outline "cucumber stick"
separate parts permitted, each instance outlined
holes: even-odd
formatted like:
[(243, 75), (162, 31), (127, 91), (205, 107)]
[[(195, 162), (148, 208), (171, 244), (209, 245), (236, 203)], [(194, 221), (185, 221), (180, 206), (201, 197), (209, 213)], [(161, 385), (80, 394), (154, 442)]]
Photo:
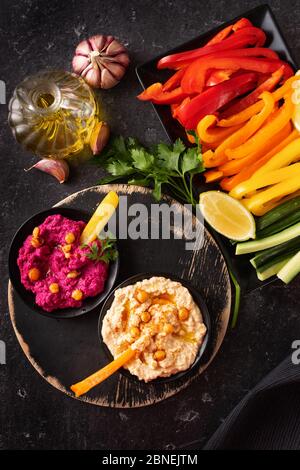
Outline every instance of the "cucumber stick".
[(300, 251), (298, 251), (282, 268), (277, 274), (277, 277), (287, 284), (300, 272)]
[(262, 239), (245, 242), (239, 243), (236, 246), (236, 255), (240, 255), (250, 253), (267, 249), (289, 241), (296, 237), (300, 236), (300, 222), (278, 233), (272, 235), (268, 237)]
[(286, 217), (292, 213), (300, 209), (300, 195), (283, 203), (268, 212), (257, 220), (257, 231), (260, 231), (269, 226)]
[(278, 261), (283, 259), (288, 256), (292, 256), (297, 253), (300, 249), (300, 237), (297, 237), (287, 242), (260, 252), (250, 261), (253, 266), (257, 269), (264, 269), (270, 266), (274, 263)]
[(257, 270), (257, 276), (259, 280), (264, 281), (277, 274), (287, 263), (291, 258), (292, 257), (289, 257), (282, 260), (263, 270)]
[(300, 222), (300, 209), (284, 217), (272, 224), (257, 232), (256, 235), (257, 238), (264, 238), (279, 232), (299, 222)]

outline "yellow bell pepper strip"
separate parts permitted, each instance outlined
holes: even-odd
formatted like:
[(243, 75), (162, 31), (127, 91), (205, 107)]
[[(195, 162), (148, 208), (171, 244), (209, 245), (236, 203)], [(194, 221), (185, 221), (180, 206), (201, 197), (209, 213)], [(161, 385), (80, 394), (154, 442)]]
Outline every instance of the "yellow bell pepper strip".
[[(252, 164), (256, 163), (263, 157), (267, 155), (272, 153), (269, 158), (278, 152), (273, 150), (281, 145), (285, 139), (291, 134), (292, 130), (292, 126), (290, 121), (286, 126), (273, 136), (273, 138), (265, 141), (265, 145), (258, 150), (253, 152), (247, 156), (241, 159), (231, 160), (223, 165), (219, 166), (218, 169), (223, 172), (224, 176), (228, 176), (235, 175), (244, 170), (248, 170)], [(289, 140), (283, 146), (287, 145), (291, 140)], [(260, 165), (262, 166), (267, 160)], [(277, 150), (277, 151), (281, 150), (282, 147)], [(259, 167), (255, 168), (258, 169)]]
[(254, 116), (241, 128), (235, 132), (222, 142), (219, 146), (215, 151), (213, 161), (214, 159), (215, 165), (213, 166), (217, 166), (226, 162), (228, 158), (227, 157), (227, 153), (228, 149), (234, 148), (239, 145), (247, 141), (262, 125), (271, 113), (273, 109), (274, 105), (274, 101), (272, 95), (268, 92), (264, 92), (262, 95), (262, 99), (264, 103), (264, 107), (262, 109), (260, 113)]
[[(241, 124), (249, 119), (254, 115), (260, 112), (264, 105), (260, 99), (259, 101), (240, 112), (234, 115), (224, 119), (220, 119), (217, 126), (224, 127), (230, 127), (236, 125)], [(272, 93), (273, 98), (275, 103), (276, 102), (283, 98), (286, 94), (290, 92), (292, 88), (292, 84), (295, 80), (299, 79), (299, 76), (293, 76), (286, 81), (282, 86)]]
[(300, 189), (300, 179), (298, 174), (291, 178), (282, 181), (274, 185), (269, 188), (259, 192), (248, 199), (247, 204), (248, 209), (255, 214), (263, 208), (265, 204), (271, 202), (275, 199), (280, 198), (287, 195), (295, 192)]
[(207, 115), (200, 120), (197, 126), (197, 133), (201, 142), (210, 143), (216, 143), (217, 141), (221, 142), (230, 135), (237, 130), (241, 126), (233, 126), (229, 128), (220, 128), (216, 127), (213, 129), (209, 129), (217, 124), (217, 117), (214, 115)]
[(266, 163), (253, 174), (250, 179), (243, 182), (237, 185), (230, 193), (231, 196), (237, 199), (241, 199), (243, 197), (247, 194), (247, 182), (251, 180), (256, 180), (257, 178), (264, 177), (269, 173), (274, 170), (280, 169), (287, 166), (292, 163), (296, 161), (300, 160), (300, 138), (296, 138), (286, 146), (279, 152), (277, 153)]
[(210, 183), (215, 182), (219, 180), (223, 177), (223, 173), (221, 171), (217, 170), (209, 170), (204, 173), (205, 181), (206, 183)]
[(267, 173), (270, 171), (284, 167), (292, 163), (300, 160), (300, 136), (291, 142), (275, 155), (259, 169), (254, 173), (253, 177), (262, 175)]
[[(253, 135), (253, 132), (251, 138), (245, 139), (237, 148), (236, 146), (227, 148), (225, 152), (226, 155), (229, 159), (242, 158), (248, 155), (254, 151), (260, 149), (264, 144), (266, 139), (269, 139), (287, 124), (290, 120), (293, 114), (294, 106), (291, 100), (291, 95), (286, 96), (284, 105), (277, 111), (271, 121), (267, 123)], [(244, 129), (243, 127), (239, 132)], [(254, 118), (251, 118), (250, 122)], [(246, 123), (245, 127), (248, 125)]]
[[(227, 191), (230, 191), (240, 183), (248, 179), (262, 166), (286, 145), (297, 137), (298, 133), (295, 131), (291, 132), (291, 123), (289, 123), (282, 130), (273, 137), (273, 139), (266, 142), (266, 146), (262, 147), (259, 152), (254, 152), (248, 156), (238, 160), (232, 160), (224, 165), (219, 167), (219, 170), (222, 171), (225, 176), (231, 173), (233, 176), (223, 178), (220, 184), (221, 188)], [(240, 168), (239, 173), (236, 169)], [(229, 165), (233, 165), (230, 168)]]
[(247, 197), (250, 194), (259, 189), (279, 183), (287, 179), (291, 179), (293, 177), (297, 175), (300, 177), (300, 163), (294, 163), (294, 164), (268, 172), (268, 173), (253, 177), (243, 182), (243, 195)]

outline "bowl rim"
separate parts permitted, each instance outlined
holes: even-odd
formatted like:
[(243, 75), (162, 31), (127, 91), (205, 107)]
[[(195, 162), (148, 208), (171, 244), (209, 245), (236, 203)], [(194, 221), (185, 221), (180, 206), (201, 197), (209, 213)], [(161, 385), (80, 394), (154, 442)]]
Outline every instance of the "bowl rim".
[(200, 366), (207, 350), (211, 339), (211, 330), (212, 328), (210, 314), (205, 301), (201, 293), (188, 281), (172, 274), (165, 272), (143, 272), (132, 275), (125, 279), (112, 290), (106, 298), (101, 308), (98, 321), (98, 336), (101, 348), (102, 348), (108, 359), (113, 360), (113, 356), (104, 341), (101, 333), (103, 321), (108, 309), (112, 304), (114, 296), (116, 290), (139, 281), (153, 277), (164, 277), (180, 283), (188, 289), (194, 301), (199, 308), (205, 325), (207, 329), (203, 342), (199, 348), (195, 359), (188, 369), (179, 372), (168, 377), (162, 377), (154, 379), (148, 382), (143, 381), (123, 367), (119, 370), (120, 374), (126, 377), (130, 380), (136, 383), (143, 383), (144, 385), (165, 384), (181, 379), (186, 378), (193, 373), (196, 368)]
[[(88, 297), (84, 300), (81, 307), (72, 307), (64, 309), (57, 309), (50, 312), (45, 311), (35, 303), (34, 294), (30, 291), (26, 290), (22, 284), (20, 279), (17, 280), (13, 270), (17, 268), (17, 261), (19, 250), (24, 242), (27, 235), (26, 235), (21, 245), (18, 240), (21, 231), (26, 229), (26, 227), (34, 221), (36, 217), (45, 218), (51, 215), (59, 214), (72, 219), (72, 213), (78, 217), (82, 216), (82, 220), (87, 220), (92, 215), (86, 210), (63, 206), (60, 207), (53, 207), (37, 212), (25, 220), (19, 227), (12, 238), (9, 249), (8, 258), (8, 265), (9, 279), (14, 289), (23, 302), (27, 305), (32, 312), (57, 320), (62, 318), (62, 320), (79, 317), (92, 311), (99, 307), (115, 286), (119, 273), (120, 259), (117, 241), (116, 243), (118, 254), (117, 259), (110, 264), (108, 277), (107, 277), (104, 290), (94, 297)], [(26, 298), (27, 295), (32, 295), (32, 304), (30, 304)], [(90, 306), (85, 305), (85, 300), (94, 303)]]

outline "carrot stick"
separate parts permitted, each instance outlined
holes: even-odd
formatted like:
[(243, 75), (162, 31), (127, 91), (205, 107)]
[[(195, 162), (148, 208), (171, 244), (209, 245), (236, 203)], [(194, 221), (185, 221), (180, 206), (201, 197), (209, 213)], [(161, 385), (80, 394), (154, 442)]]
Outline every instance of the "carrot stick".
[(211, 183), (219, 180), (223, 177), (223, 173), (222, 171), (214, 170), (209, 170), (204, 173), (205, 178), (205, 182), (207, 183)]
[(82, 381), (75, 384), (70, 387), (73, 392), (74, 392), (76, 397), (78, 397), (88, 392), (92, 388), (104, 381), (124, 365), (128, 362), (136, 355), (137, 351), (129, 348), (110, 363), (98, 371), (88, 377)]

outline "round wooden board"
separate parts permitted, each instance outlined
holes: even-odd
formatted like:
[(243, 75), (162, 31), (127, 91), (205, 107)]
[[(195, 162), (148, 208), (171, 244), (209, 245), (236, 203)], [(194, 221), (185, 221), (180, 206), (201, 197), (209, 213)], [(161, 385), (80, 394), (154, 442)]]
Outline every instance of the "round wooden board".
[[(198, 251), (189, 251), (185, 249), (185, 239), (154, 240), (119, 240), (120, 268), (117, 284), (130, 276), (142, 272), (163, 272), (172, 274), (189, 281), (205, 298), (211, 318), (212, 326), (210, 342), (200, 366), (186, 376), (167, 383), (145, 383), (130, 379), (123, 374), (117, 373), (79, 399), (95, 405), (124, 408), (150, 405), (170, 397), (187, 386), (202, 373), (215, 356), (220, 347), (225, 335), (230, 315), (231, 303), (231, 287), (229, 274), (222, 253), (209, 232), (205, 228), (203, 246)], [(27, 358), (38, 372), (54, 387), (74, 398), (69, 386), (100, 368), (107, 363), (107, 358), (99, 344), (97, 325), (99, 314), (98, 310), (78, 318), (63, 320), (56, 320), (38, 315), (30, 310), (22, 301), (9, 283), (8, 294), (10, 316), (18, 340)], [(136, 203), (143, 203), (150, 211), (150, 206), (155, 202), (149, 190), (141, 187), (124, 185), (107, 185), (92, 187), (74, 194), (61, 201), (56, 205), (82, 209), (93, 212), (99, 202), (109, 190), (114, 190), (120, 195), (127, 195), (128, 207)], [(179, 203), (165, 196), (163, 202), (170, 204), (182, 215), (188, 210)], [(202, 223), (193, 216), (193, 225)], [(180, 230), (174, 227), (174, 232)], [(149, 211), (148, 223), (151, 216)]]

